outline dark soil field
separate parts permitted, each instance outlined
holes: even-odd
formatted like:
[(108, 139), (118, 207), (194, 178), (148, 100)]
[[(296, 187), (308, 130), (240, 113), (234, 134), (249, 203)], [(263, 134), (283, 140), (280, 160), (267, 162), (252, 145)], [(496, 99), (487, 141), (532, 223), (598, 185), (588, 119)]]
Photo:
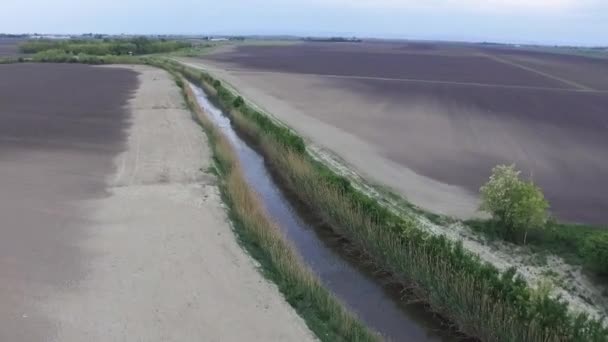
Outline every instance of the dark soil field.
[(19, 50), (19, 44), (25, 40), (21, 38), (0, 38), (0, 57), (9, 57), (16, 56), (21, 54)]
[[(569, 221), (602, 224), (608, 223), (608, 89), (608, 61), (598, 59), (517, 49), (497, 49), (474, 44), (394, 43), (331, 44), (327, 43), (308, 43), (290, 46), (244, 46), (205, 57), (204, 63), (219, 66), (234, 76), (233, 82), (243, 79), (243, 87), (258, 86), (264, 94), (259, 103), (272, 110), (272, 99), (282, 103), (281, 109), (293, 108), (362, 139), (381, 155), (422, 175), (445, 184), (459, 186), (474, 196), (488, 177), (492, 167), (499, 163), (514, 163), (543, 188), (557, 217)], [(342, 143), (320, 136), (320, 144), (338, 149)], [(377, 164), (360, 162), (357, 167), (372, 175)], [(398, 189), (400, 182), (391, 177), (375, 179)], [(362, 159), (363, 151), (353, 151), (358, 156), (344, 156), (347, 161)], [(275, 113), (298, 129), (298, 120), (289, 121), (287, 114)], [(421, 196), (430, 199), (428, 209), (445, 199)], [(472, 206), (457, 216), (471, 216), (476, 209)], [(458, 206), (467, 201), (450, 199), (449, 205)], [(416, 203), (416, 196), (405, 191), (404, 195)], [(400, 183), (408, 182), (405, 175)]]
[(105, 177), (114, 170), (113, 157), (125, 147), (125, 131), (129, 125), (129, 113), (124, 107), (137, 84), (137, 73), (127, 70), (102, 68), (80, 65), (54, 64), (13, 64), (0, 66), (0, 176), (0, 216), (3, 220), (0, 229), (0, 341), (40, 341), (49, 339), (48, 331), (53, 331), (43, 314), (36, 312), (35, 304), (57, 288), (67, 288), (84, 271), (81, 266), (82, 254), (77, 242), (85, 238), (80, 228), (86, 221), (86, 216), (76, 202), (105, 196)]
[(288, 72), (345, 76), (409, 79), (421, 79), (433, 81), (462, 82), (492, 84), (563, 88), (567, 86), (559, 82), (494, 61), (480, 54), (471, 53), (446, 55), (440, 52), (430, 53), (433, 49), (418, 47), (397, 46), (392, 50), (383, 45), (365, 44), (346, 44), (335, 49), (335, 44), (303, 44), (286, 47), (282, 46), (240, 46), (237, 53), (211, 56), (224, 62), (241, 63), (250, 68)]
[(593, 58), (574, 55), (558, 54), (554, 54), (545, 52), (507, 49), (488, 49), (487, 51), (492, 54), (534, 69), (562, 78), (575, 82), (592, 89), (608, 91), (608, 59), (602, 58)]

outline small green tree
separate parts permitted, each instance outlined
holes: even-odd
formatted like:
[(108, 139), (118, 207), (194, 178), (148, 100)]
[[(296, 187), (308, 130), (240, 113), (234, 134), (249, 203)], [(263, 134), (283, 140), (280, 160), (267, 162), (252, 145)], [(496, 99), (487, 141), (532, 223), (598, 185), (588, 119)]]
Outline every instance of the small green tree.
[(544, 196), (540, 188), (535, 185), (532, 181), (527, 181), (520, 179), (520, 171), (515, 170), (515, 165), (499, 165), (493, 168), (489, 181), (480, 188), (481, 200), (481, 210), (491, 213), (494, 219), (498, 221), (499, 225), (504, 231), (505, 235), (513, 237), (523, 232), (524, 237), (522, 242), (526, 243), (527, 233), (530, 228), (544, 228), (548, 216), (547, 211), (549, 205)]

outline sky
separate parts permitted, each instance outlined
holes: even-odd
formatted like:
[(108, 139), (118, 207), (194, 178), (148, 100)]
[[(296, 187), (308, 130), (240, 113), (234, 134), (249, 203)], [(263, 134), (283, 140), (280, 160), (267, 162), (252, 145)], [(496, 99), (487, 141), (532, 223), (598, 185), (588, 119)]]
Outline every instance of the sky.
[(326, 36), (338, 35), (364, 37), (436, 40), (482, 41), (543, 44), (608, 46), (608, 0), (282, 0), (51, 0), (3, 0), (0, 9), (0, 33), (47, 33), (174, 34), (227, 34), (248, 35), (252, 34), (275, 35)]

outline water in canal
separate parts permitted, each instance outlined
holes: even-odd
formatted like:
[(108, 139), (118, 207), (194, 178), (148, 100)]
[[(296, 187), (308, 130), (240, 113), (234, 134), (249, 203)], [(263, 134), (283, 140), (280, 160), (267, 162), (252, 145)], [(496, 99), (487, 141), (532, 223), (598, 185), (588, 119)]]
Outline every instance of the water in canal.
[(453, 341), (457, 339), (444, 329), (438, 320), (419, 304), (408, 304), (401, 300), (398, 293), (366, 266), (341, 247), (342, 242), (326, 228), (320, 227), (303, 217), (292, 201), (275, 181), (262, 156), (237, 135), (227, 118), (215, 103), (210, 100), (201, 88), (190, 84), (199, 104), (212, 120), (227, 137), (238, 154), (247, 182), (259, 195), (268, 213), (279, 226), (304, 261), (318, 277), (324, 285), (367, 325), (382, 334), (385, 338), (395, 341)]

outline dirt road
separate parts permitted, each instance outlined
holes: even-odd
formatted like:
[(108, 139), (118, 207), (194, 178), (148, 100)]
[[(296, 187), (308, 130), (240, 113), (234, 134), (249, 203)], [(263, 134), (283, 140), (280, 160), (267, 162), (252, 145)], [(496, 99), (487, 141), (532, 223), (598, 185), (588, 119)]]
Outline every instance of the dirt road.
[[(36, 268), (24, 282), (28, 289), (15, 296), (17, 305), (0, 311), (7, 320), (0, 321), (0, 341), (229, 341), (301, 341), (314, 339), (304, 322), (285, 301), (274, 285), (265, 280), (256, 269), (255, 262), (240, 248), (232, 232), (219, 196), (215, 177), (203, 172), (211, 163), (210, 151), (203, 133), (185, 107), (178, 89), (167, 73), (158, 69), (139, 66), (126, 68), (134, 70), (139, 86), (127, 106), (129, 111), (123, 126), (116, 128), (125, 135), (122, 151), (114, 154), (112, 166), (105, 175), (86, 173), (86, 170), (64, 170), (84, 177), (85, 181), (75, 185), (68, 177), (62, 194), (50, 193), (48, 199), (57, 201), (65, 199), (73, 210), (57, 213), (35, 229), (52, 228), (53, 219), (57, 217), (69, 224), (71, 233), (59, 236), (68, 249), (49, 252), (66, 254), (64, 264), (52, 258), (32, 258), (26, 262), (62, 275), (56, 283), (37, 278)], [(104, 194), (71, 198), (69, 191), (92, 186), (86, 179), (104, 179)], [(5, 271), (11, 256), (3, 254), (1, 279), (5, 281), (17, 276)], [(35, 234), (19, 242), (21, 249), (28, 249), (28, 239), (37, 239)], [(19, 226), (2, 229), (3, 239)], [(90, 91), (98, 94), (107, 84), (99, 84)], [(34, 187), (27, 196), (38, 196)], [(94, 161), (96, 153), (92, 152), (87, 155)], [(21, 166), (37, 167), (22, 162)], [(27, 154), (39, 152), (34, 148)], [(28, 215), (25, 211), (15, 215)], [(4, 296), (0, 296), (5, 308)]]

